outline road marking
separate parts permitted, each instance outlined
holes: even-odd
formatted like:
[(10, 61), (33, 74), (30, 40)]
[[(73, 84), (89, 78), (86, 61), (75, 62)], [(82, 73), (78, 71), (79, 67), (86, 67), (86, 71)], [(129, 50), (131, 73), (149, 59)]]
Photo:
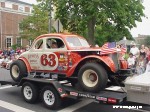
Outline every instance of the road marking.
[(76, 104), (70, 106), (59, 111), (56, 112), (71, 112), (76, 110), (94, 101), (90, 99), (86, 99), (86, 101), (84, 98), (84, 100)]
[(30, 110), (16, 105), (3, 101), (0, 100), (0, 106), (7, 109), (11, 110), (15, 112), (36, 112), (31, 110)]
[(10, 88), (15, 86), (13, 86), (9, 85), (11, 86), (4, 86), (0, 87), (0, 89), (5, 89)]

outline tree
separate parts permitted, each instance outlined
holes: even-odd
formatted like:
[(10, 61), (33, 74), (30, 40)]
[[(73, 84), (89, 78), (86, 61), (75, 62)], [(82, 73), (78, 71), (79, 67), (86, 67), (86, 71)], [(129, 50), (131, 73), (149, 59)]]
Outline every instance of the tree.
[(20, 32), (21, 36), (21, 38), (25, 38), (29, 40), (31, 40), (40, 35), (46, 33), (48, 33), (48, 14), (49, 14), (48, 10), (44, 9), (45, 5), (44, 6), (41, 4), (37, 5), (34, 5), (33, 7), (33, 11), (32, 15), (31, 15), (24, 19), (23, 20), (20, 24), (21, 25), (19, 25), (22, 32)]
[(143, 10), (144, 8), (142, 4), (141, 5), (141, 0), (91, 0), (55, 0), (55, 6), (57, 7), (56, 14), (56, 18), (60, 18), (63, 23), (65, 29), (66, 29), (72, 32), (73, 31), (80, 34), (86, 30), (87, 30), (88, 37), (90, 44), (94, 44), (97, 39), (95, 41), (94, 35), (98, 25), (102, 29), (98, 29), (97, 34), (99, 30), (100, 30), (103, 37), (108, 38), (105, 40), (109, 40), (109, 39), (114, 40), (115, 36), (119, 34), (119, 36), (116, 40), (120, 39), (124, 36), (131, 38), (131, 33), (130, 35), (129, 29), (130, 29), (136, 26), (135, 21), (141, 21), (141, 17), (144, 16)]
[(145, 40), (145, 43), (143, 43), (147, 46), (150, 46), (150, 36), (147, 36)]
[[(136, 21), (142, 21), (141, 19), (144, 15), (143, 10), (144, 8), (141, 2), (141, 0), (51, 0), (53, 8), (54, 7), (56, 7), (56, 14), (55, 19), (59, 18), (61, 21), (63, 25), (64, 30), (82, 35), (89, 38), (87, 38), (91, 45), (94, 45), (95, 43), (102, 44), (102, 42), (107, 41), (116, 41), (123, 38), (125, 35), (128, 39), (132, 38), (132, 37), (129, 30), (134, 27), (136, 26)], [(36, 6), (34, 6), (34, 10), (33, 15), (23, 21), (21, 25), (23, 30), (23, 34), (26, 35), (26, 34), (31, 35), (38, 35), (43, 33), (47, 33), (48, 23), (48, 15), (50, 10), (49, 5), (49, 0), (36, 0), (40, 3)], [(32, 23), (34, 27), (30, 27), (31, 23)]]

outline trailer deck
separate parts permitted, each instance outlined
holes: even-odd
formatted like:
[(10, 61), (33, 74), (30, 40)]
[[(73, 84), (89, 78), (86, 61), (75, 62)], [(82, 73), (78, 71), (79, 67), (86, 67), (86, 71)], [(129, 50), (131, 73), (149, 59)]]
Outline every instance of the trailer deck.
[[(55, 80), (49, 80), (34, 78), (29, 78), (30, 79), (26, 78), (24, 79), (29, 81), (33, 80), (32, 81), (40, 82), (42, 81), (44, 82), (53, 83), (56, 88), (58, 92), (62, 92), (63, 89), (64, 91), (62, 97), (70, 97), (76, 99), (84, 98), (82, 99), (83, 101), (85, 97), (86, 98), (92, 99), (96, 100), (94, 101), (101, 104), (98, 105), (106, 107), (105, 106), (105, 104), (122, 105), (120, 106), (128, 105), (128, 104), (132, 106), (133, 105), (138, 105), (140, 104), (132, 103), (128, 103), (126, 100), (127, 95), (126, 92), (122, 91), (116, 91), (116, 90), (114, 91), (110, 89), (110, 90), (107, 89), (98, 93), (92, 93), (88, 92), (80, 91), (73, 87), (69, 84), (65, 82), (59, 82)], [(8, 81), (0, 81), (0, 84), (3, 85), (10, 85), (15, 86), (17, 86), (15, 87), (20, 86), (20, 82), (18, 83), (10, 80)], [(146, 112), (150, 111), (149, 109), (148, 111), (149, 107), (148, 109), (144, 107), (143, 106), (144, 110), (139, 109), (141, 110), (140, 111)], [(83, 109), (88, 107), (84, 106)], [(116, 109), (112, 109), (112, 112), (114, 110)], [(95, 106), (97, 105), (96, 103)], [(82, 110), (82, 108), (81, 109), (79, 110)], [(135, 110), (138, 111), (140, 110)], [(65, 95), (64, 93), (65, 91)], [(112, 106), (110, 107), (112, 108)], [(123, 112), (123, 109), (122, 110)]]

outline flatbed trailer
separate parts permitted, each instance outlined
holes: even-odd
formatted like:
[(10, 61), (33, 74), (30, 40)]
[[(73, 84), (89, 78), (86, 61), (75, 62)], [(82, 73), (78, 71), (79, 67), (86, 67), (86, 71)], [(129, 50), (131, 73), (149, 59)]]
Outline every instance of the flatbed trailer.
[(45, 78), (29, 77), (24, 77), (20, 82), (8, 81), (0, 81), (0, 84), (3, 85), (10, 85), (20, 87), (21, 85), (21, 91), (25, 101), (29, 103), (34, 103), (39, 98), (41, 98), (45, 106), (51, 109), (58, 109), (61, 105), (63, 102), (64, 98), (70, 97), (76, 99), (85, 98), (89, 98), (94, 100), (99, 103), (114, 104), (120, 104), (126, 101), (127, 94), (124, 92), (115, 91), (107, 90), (101, 91), (97, 93), (86, 92), (79, 89), (75, 87), (71, 86), (72, 85), (68, 82), (64, 81), (58, 81), (54, 79)]

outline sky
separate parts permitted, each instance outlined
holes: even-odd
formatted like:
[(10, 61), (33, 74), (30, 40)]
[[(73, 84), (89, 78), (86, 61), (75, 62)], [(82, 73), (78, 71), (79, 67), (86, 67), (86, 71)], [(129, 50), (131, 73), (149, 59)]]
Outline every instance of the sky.
[[(142, 0), (144, 1), (143, 4), (145, 8), (144, 12), (147, 17), (148, 18), (142, 18), (142, 22), (136, 22), (137, 26), (137, 27), (131, 29), (131, 33), (133, 37), (137, 37), (139, 35), (137, 34), (144, 35), (150, 35), (150, 0)], [(36, 0), (19, 0), (22, 1), (33, 4), (36, 3)]]

